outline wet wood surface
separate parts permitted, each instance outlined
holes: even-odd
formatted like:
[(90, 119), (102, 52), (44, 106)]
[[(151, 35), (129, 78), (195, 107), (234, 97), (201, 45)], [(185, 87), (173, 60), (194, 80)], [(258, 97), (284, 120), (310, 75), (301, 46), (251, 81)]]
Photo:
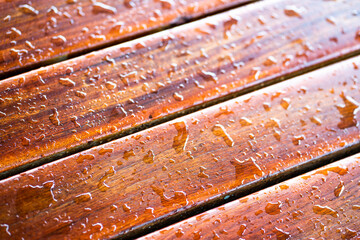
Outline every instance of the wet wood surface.
[[(360, 58), (356, 57), (330, 66), (199, 111), (143, 131), (42, 166), (4, 180), (0, 181), (0, 196), (7, 196), (0, 199), (1, 239), (20, 238), (73, 239), (108, 238), (132, 232), (142, 232), (152, 225), (167, 220), (163, 218), (180, 214), (209, 202), (223, 199), (229, 195), (302, 167), (329, 160), (325, 157), (359, 144), (360, 137), (359, 120), (359, 99)], [(357, 178), (349, 173), (343, 181), (349, 177)], [(281, 226), (284, 231), (289, 230)]]
[(284, 182), (221, 206), (178, 223), (139, 239), (256, 239), (359, 239), (360, 235), (359, 217), (360, 213), (360, 155), (358, 154)]
[(36, 0), (30, 2), (22, 0), (0, 0), (0, 33), (0, 76), (20, 69), (33, 67), (50, 60), (55, 61), (65, 58), (69, 55), (75, 55), (92, 49), (110, 45), (153, 30), (166, 27), (172, 24), (178, 24), (209, 13), (243, 3), (250, 2), (249, 0), (152, 0), (148, 1), (132, 0), (125, 0), (117, 1), (111, 0), (103, 1), (69, 0), (58, 1)]
[(310, 1), (283, 0), (259, 2), (179, 27), (152, 35), (4, 80), (0, 82), (0, 175), (5, 176), (9, 170), (18, 172), (18, 167), (27, 167), (39, 160), (54, 159), (130, 132), (136, 127), (172, 116), (208, 102), (223, 96), (273, 82), (282, 76), (302, 70), (359, 50), (358, 25), (360, 15), (353, 10), (360, 6), (360, 1)]

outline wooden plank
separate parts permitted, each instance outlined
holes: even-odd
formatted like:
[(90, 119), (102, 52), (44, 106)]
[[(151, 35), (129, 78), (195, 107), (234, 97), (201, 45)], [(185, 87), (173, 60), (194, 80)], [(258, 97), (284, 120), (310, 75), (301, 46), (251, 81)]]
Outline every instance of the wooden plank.
[[(255, 86), (269, 83), (280, 77), (359, 50), (360, 43), (356, 36), (360, 16), (352, 14), (354, 8), (360, 7), (360, 1), (310, 1), (283, 0), (261, 2), (218, 15), (196, 22), (81, 57), (7, 79), (0, 83), (0, 175), (9, 170), (19, 171), (18, 166), (27, 167), (38, 160), (47, 161), (59, 156), (54, 154), (74, 152), (106, 140), (121, 136), (146, 123), (152, 123), (180, 112), (203, 104), (220, 97), (240, 91), (247, 91)], [(290, 4), (295, 4), (298, 15), (288, 9), (295, 8)], [(252, 16), (260, 16), (258, 20)]]
[(149, 1), (129, 0), (117, 1), (113, 0), (101, 1), (90, 1), (80, 0), (58, 1), (36, 0), (30, 3), (23, 0), (0, 0), (0, 6), (1, 20), (0, 33), (0, 76), (4, 75), (9, 72), (13, 72), (24, 67), (30, 68), (56, 58), (60, 59), (92, 49), (110, 45), (153, 30), (174, 24), (178, 24), (191, 19), (242, 3), (251, 2), (247, 0), (153, 0)]
[(358, 154), (303, 175), (234, 201), (188, 219), (148, 235), (139, 239), (251, 239), (359, 239), (360, 235), (359, 217), (360, 205), (360, 194), (359, 190), (360, 176), (360, 155)]
[(252, 187), (268, 178), (272, 179), (300, 168), (325, 161), (323, 157), (359, 144), (360, 137), (359, 120), (359, 95), (358, 80), (360, 76), (360, 56), (272, 86), (185, 116), (143, 131), (45, 165), (1, 181), (0, 187), (0, 220), (7, 226), (11, 236), (2, 231), (1, 238), (54, 238), (58, 239), (91, 238), (106, 238), (139, 232), (169, 216), (179, 214), (246, 188)]

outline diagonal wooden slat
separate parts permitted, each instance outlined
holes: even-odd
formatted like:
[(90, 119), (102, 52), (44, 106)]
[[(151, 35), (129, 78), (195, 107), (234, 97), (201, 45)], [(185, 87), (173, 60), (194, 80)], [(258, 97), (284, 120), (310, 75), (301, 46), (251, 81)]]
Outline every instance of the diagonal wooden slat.
[(55, 61), (65, 58), (69, 55), (75, 55), (92, 49), (110, 45), (126, 39), (174, 24), (178, 24), (201, 16), (247, 2), (252, 0), (127, 0), (116, 1), (112, 0), (96, 1), (80, 0), (58, 1), (36, 0), (30, 2), (22, 0), (0, 0), (0, 14), (1, 20), (0, 33), (0, 76), (24, 68), (28, 69), (50, 61)]
[(360, 76), (360, 56), (272, 86), (182, 117), (146, 130), (59, 160), (1, 181), (0, 187), (0, 217), (3, 231), (0, 232), (1, 239), (16, 238), (37, 238), (56, 239), (129, 237), (131, 234), (142, 233), (155, 224), (167, 221), (168, 217), (174, 217), (207, 204), (211, 204), (238, 192), (247, 190), (283, 176), (320, 163), (324, 164), (335, 155), (360, 145), (359, 112), (360, 103), (358, 83)]
[(360, 44), (357, 34), (360, 15), (354, 14), (354, 9), (360, 6), (360, 2), (356, 0), (348, 1), (292, 1), (279, 0), (260, 2), (167, 31), (139, 39), (21, 75), (0, 82), (0, 175), (6, 176), (7, 171), (14, 172), (69, 154), (129, 133), (149, 123), (153, 124), (184, 113), (190, 109), (202, 107), (205, 103), (233, 93), (250, 90), (258, 86), (280, 80), (284, 75), (293, 74), (359, 50)]
[(360, 201), (359, 185), (360, 181), (360, 155), (358, 154), (284, 182), (203, 213), (138, 239), (241, 239), (321, 239), (358, 239), (360, 235), (359, 221)]

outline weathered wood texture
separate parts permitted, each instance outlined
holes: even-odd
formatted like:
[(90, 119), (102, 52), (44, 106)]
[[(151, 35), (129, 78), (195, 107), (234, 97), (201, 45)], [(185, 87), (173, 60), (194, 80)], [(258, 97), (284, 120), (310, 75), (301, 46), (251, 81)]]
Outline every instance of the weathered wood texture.
[(360, 42), (356, 35), (360, 16), (353, 13), (353, 9), (360, 7), (360, 1), (315, 1), (307, 0), (300, 3), (296, 0), (286, 1), (266, 1), (244, 7), (170, 30), (64, 62), (4, 80), (0, 84), (0, 173), (54, 154), (71, 149), (77, 146), (85, 146), (89, 142), (118, 134), (135, 127), (234, 92), (239, 91), (310, 66), (360, 49)]
[(211, 199), (220, 198), (244, 187), (251, 187), (255, 183), (284, 172), (320, 161), (313, 158), (324, 156), (359, 143), (360, 138), (359, 119), (359, 95), (358, 80), (360, 76), (360, 58), (354, 58), (223, 103), (140, 132), (45, 165), (1, 181), (0, 186), (0, 217), (3, 228), (0, 235), (2, 239), (11, 238), (45, 238), (49, 239), (104, 238), (120, 235), (134, 228), (140, 230), (152, 224), (154, 220), (195, 207)]
[(360, 235), (359, 217), (360, 213), (360, 155), (356, 155), (311, 172), (242, 198), (160, 230), (140, 239), (250, 239), (359, 239)]
[(94, 48), (115, 43), (133, 36), (175, 23), (179, 23), (205, 14), (223, 9), (238, 4), (249, 2), (249, 0), (151, 0), (147, 1), (131, 0), (123, 0), (119, 1), (111, 0), (97, 2), (85, 0), (56, 1), (36, 0), (29, 2), (22, 0), (0, 0), (0, 33), (0, 75), (11, 71), (41, 63), (54, 58), (65, 57), (69, 54), (79, 53)]

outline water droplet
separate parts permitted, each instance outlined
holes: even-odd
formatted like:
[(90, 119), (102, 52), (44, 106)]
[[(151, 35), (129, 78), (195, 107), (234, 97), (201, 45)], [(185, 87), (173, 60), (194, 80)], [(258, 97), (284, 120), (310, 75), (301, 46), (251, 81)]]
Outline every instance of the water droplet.
[(243, 126), (248, 126), (252, 124), (252, 121), (249, 119), (245, 117), (241, 117), (239, 122), (241, 122), (239, 123)]
[(184, 231), (183, 233), (182, 228), (178, 228), (175, 234), (176, 237), (179, 238), (183, 236), (184, 235)]
[(108, 90), (112, 90), (116, 88), (117, 85), (114, 83), (110, 81), (106, 81), (108, 82), (105, 82), (105, 85)]
[(122, 205), (123, 210), (126, 212), (131, 212), (131, 209), (126, 203)]
[(85, 98), (87, 94), (85, 92), (79, 91), (75, 91), (75, 95), (80, 98)]
[(358, 112), (360, 108), (360, 104), (352, 98), (349, 96), (344, 96), (346, 95), (342, 92), (340, 96), (344, 102), (344, 105), (338, 105), (336, 106), (338, 110), (342, 116), (340, 120), (342, 120), (338, 124), (337, 126), (341, 129), (342, 129), (351, 127), (359, 125), (355, 117), (356, 113)]
[(288, 6), (286, 6), (284, 10), (285, 15), (289, 16), (290, 17), (302, 17), (302, 14), (306, 12), (306, 9), (303, 7), (299, 7), (292, 5)]
[(10, 236), (12, 235), (10, 231), (9, 230), (9, 225), (7, 224), (0, 224), (0, 227), (4, 227), (5, 228), (5, 232)]
[(264, 66), (271, 66), (277, 64), (277, 61), (275, 57), (271, 56), (270, 56), (263, 62)]
[(218, 79), (216, 74), (212, 72), (202, 70), (199, 75), (205, 80), (208, 81), (212, 81), (217, 82)]
[(282, 204), (282, 202), (280, 201), (276, 202), (268, 202), (265, 208), (265, 212), (270, 215), (276, 215), (282, 212), (281, 210)]
[(351, 229), (347, 227), (345, 229), (345, 233), (342, 234), (341, 238), (344, 239), (349, 240), (357, 236), (358, 235), (357, 231)]
[(52, 111), (53, 112), (49, 117), (49, 119), (53, 125), (58, 126), (60, 125), (60, 121), (58, 117), (59, 115), (59, 114), (56, 108), (52, 109)]
[(315, 205), (313, 207), (313, 211), (315, 214), (326, 215), (330, 215), (334, 217), (338, 217), (339, 216), (337, 212), (331, 208), (327, 206)]
[(238, 22), (238, 20), (232, 17), (230, 17), (230, 19), (226, 21), (224, 21), (224, 37), (226, 40), (229, 36), (229, 31), (231, 30), (232, 26), (237, 24)]
[(126, 160), (130, 159), (128, 158), (134, 156), (135, 156), (134, 152), (131, 148), (131, 150), (125, 151), (123, 155), (123, 158)]
[(198, 177), (203, 178), (209, 178), (209, 175), (205, 173), (206, 168), (202, 166), (198, 167), (200, 168), (200, 174), (199, 172)]
[(57, 35), (59, 36), (54, 36), (51, 38), (51, 42), (56, 45), (59, 46), (60, 46), (64, 45), (67, 41), (65, 37), (61, 35)]
[(17, 37), (21, 36), (21, 31), (17, 29), (14, 27), (13, 27), (4, 34), (9, 38), (13, 39)]
[(357, 30), (356, 35), (355, 33), (355, 38), (356, 40), (360, 40), (360, 30)]
[(60, 78), (59, 81), (60, 84), (64, 86), (70, 87), (74, 87), (75, 86), (75, 82), (73, 81), (69, 78)]
[(276, 235), (277, 236), (277, 240), (286, 240), (291, 238), (291, 235), (287, 232), (286, 232), (283, 230), (276, 227), (275, 228), (273, 231)]
[(98, 2), (94, 2), (93, 5), (93, 13), (97, 14), (100, 13), (104, 13), (113, 14), (117, 13), (117, 12), (116, 8), (106, 4)]
[(92, 154), (84, 154), (79, 155), (77, 159), (76, 158), (77, 163), (83, 163), (85, 159), (86, 160), (91, 160), (95, 159), (95, 156)]
[(311, 122), (312, 122), (317, 125), (319, 126), (323, 123), (322, 122), (318, 117), (314, 116), (310, 118)]
[(28, 146), (30, 143), (31, 142), (29, 138), (25, 137), (22, 137), (21, 140), (21, 144), (24, 146)]
[(305, 140), (305, 136), (304, 135), (300, 135), (298, 136), (294, 136), (292, 140), (293, 144), (296, 145), (300, 145), (302, 140)]
[(15, 202), (17, 213), (20, 215), (24, 215), (30, 212), (50, 207), (54, 203), (58, 201), (54, 198), (53, 189), (55, 185), (54, 181), (48, 181), (40, 185), (27, 185), (19, 189), (17, 193)]
[(330, 167), (316, 171), (315, 174), (322, 174), (327, 176), (329, 171), (336, 173), (340, 175), (344, 175), (348, 173), (348, 169), (347, 167), (339, 166), (333, 166), (335, 167)]
[(155, 156), (153, 151), (151, 150), (149, 150), (145, 156), (144, 155), (143, 161), (148, 164), (150, 164), (154, 162), (154, 158)]
[(282, 107), (286, 110), (289, 108), (290, 104), (290, 99), (288, 98), (283, 98), (280, 103)]
[(237, 233), (239, 235), (237, 236), (242, 236), (245, 232), (246, 228), (246, 224), (241, 224)]
[(216, 136), (222, 137), (225, 142), (229, 147), (233, 147), (234, 146), (234, 142), (232, 138), (230, 136), (226, 131), (224, 127), (220, 124), (216, 124), (212, 129), (213, 134)]
[(180, 101), (184, 100), (184, 97), (180, 94), (177, 92), (176, 91), (173, 95), (173, 96), (176, 101)]
[(98, 186), (99, 190), (104, 192), (105, 191), (109, 189), (110, 188), (105, 182), (109, 177), (113, 176), (116, 172), (113, 166), (111, 167), (110, 167), (108, 171), (106, 171), (104, 175), (100, 180), (98, 184)]
[(112, 153), (114, 149), (112, 148), (107, 148), (103, 147), (105, 148), (100, 149), (98, 153), (100, 154), (98, 155), (103, 155), (107, 153)]
[(74, 201), (75, 203), (79, 204), (85, 202), (86, 202), (92, 199), (92, 197), (91, 193), (85, 193), (75, 196)]
[(161, 6), (162, 8), (167, 9), (171, 9), (175, 4), (173, 0), (160, 0)]
[(260, 167), (256, 162), (254, 158), (251, 157), (251, 158), (241, 161), (235, 158), (229, 162), (235, 167), (235, 175), (236, 181), (240, 182), (242, 185), (246, 179), (252, 180), (255, 179), (255, 175), (260, 176), (260, 177), (264, 175), (264, 173)]
[(328, 16), (327, 18), (326, 16), (326, 21), (330, 23), (335, 25), (336, 23), (336, 19), (332, 16)]
[(340, 182), (336, 188), (334, 190), (334, 194), (336, 197), (340, 197), (344, 190), (344, 183), (345, 182), (341, 181)]
[(178, 154), (185, 150), (186, 145), (188, 140), (188, 131), (186, 123), (182, 121), (183, 122), (178, 122), (173, 124), (175, 127), (177, 131), (177, 135), (174, 137), (172, 146)]
[(171, 206), (175, 204), (179, 204), (183, 206), (186, 206), (188, 203), (187, 196), (185, 192), (181, 191), (175, 191), (173, 197), (169, 197), (164, 194), (164, 189), (161, 188), (154, 185), (151, 185), (152, 190), (159, 196), (162, 204), (165, 207)]
[(22, 4), (24, 5), (20, 5), (19, 8), (20, 11), (26, 14), (33, 15), (38, 15), (39, 13), (40, 12), (31, 6), (27, 4)]

